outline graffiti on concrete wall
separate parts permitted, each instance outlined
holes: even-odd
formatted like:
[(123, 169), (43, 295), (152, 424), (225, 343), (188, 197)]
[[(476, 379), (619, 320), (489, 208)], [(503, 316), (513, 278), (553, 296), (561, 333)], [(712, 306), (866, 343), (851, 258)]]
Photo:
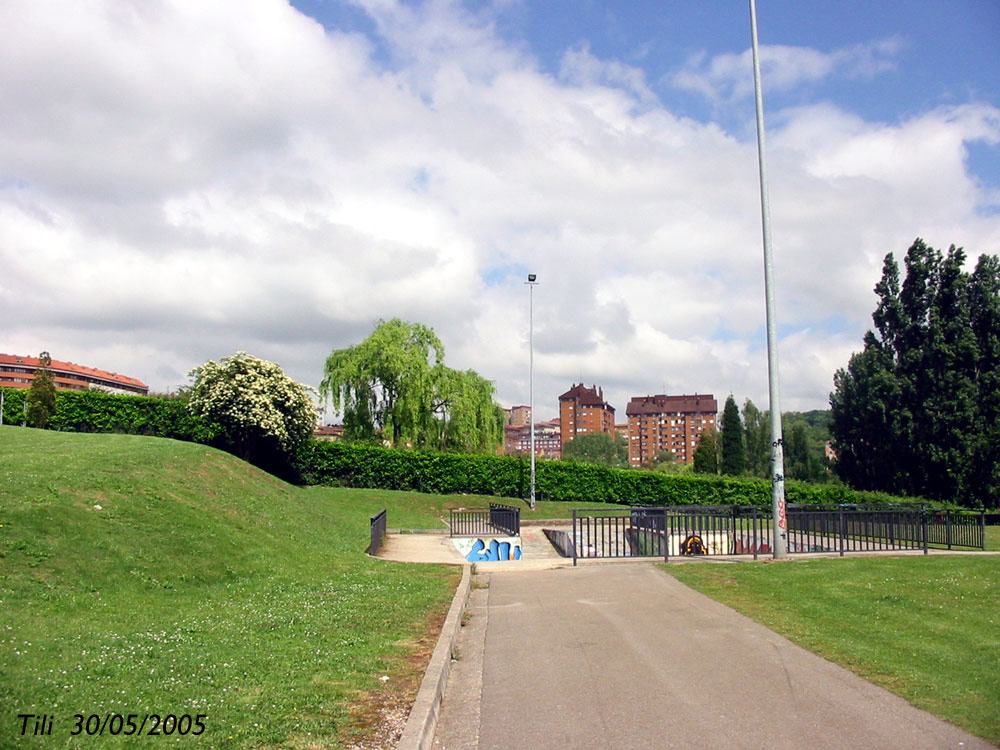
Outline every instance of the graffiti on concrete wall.
[(452, 540), (459, 551), (469, 562), (507, 561), (521, 559), (520, 537), (482, 538), (453, 538)]

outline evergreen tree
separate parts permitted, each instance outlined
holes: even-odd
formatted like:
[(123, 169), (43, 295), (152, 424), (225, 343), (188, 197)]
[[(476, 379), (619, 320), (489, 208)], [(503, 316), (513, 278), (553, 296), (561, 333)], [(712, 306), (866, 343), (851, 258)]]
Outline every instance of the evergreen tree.
[(769, 413), (760, 411), (749, 398), (743, 404), (742, 417), (744, 433), (744, 441), (747, 463), (747, 472), (753, 476), (767, 478), (770, 474), (770, 456), (771, 450), (770, 441)]
[(787, 430), (783, 430), (784, 438), (784, 460), (785, 476), (792, 479), (807, 481), (815, 481), (821, 478), (823, 474), (823, 467), (819, 458), (809, 444), (807, 424), (800, 422), (796, 422)]
[(969, 492), (972, 499), (980, 499), (986, 507), (1000, 508), (1000, 393), (1000, 258), (985, 255), (980, 258), (969, 284), (970, 325), (977, 344), (977, 357), (973, 373), (977, 396), (972, 437), (972, 468), (968, 480)]
[(27, 399), (27, 421), (29, 425), (38, 428), (45, 428), (56, 411), (56, 402), (55, 387), (51, 367), (52, 362), (49, 353), (42, 351), (39, 356), (39, 366), (36, 370), (32, 379)]
[(892, 414), (899, 400), (898, 385), (891, 371), (891, 359), (871, 331), (866, 334), (863, 352), (852, 355), (846, 370), (840, 369), (834, 376), (834, 391), (831, 395), (832, 430), (838, 458), (836, 466), (838, 475), (851, 485), (859, 488), (892, 492), (898, 487), (894, 474), (897, 463), (896, 444)]
[(898, 266), (890, 253), (885, 259), (882, 278), (875, 288), (879, 301), (873, 316), (876, 331), (865, 334), (863, 352), (853, 355), (846, 370), (836, 372), (831, 400), (831, 430), (838, 455), (837, 473), (854, 487), (923, 496), (975, 505), (982, 501), (994, 507), (998, 501), (997, 451), (1000, 441), (996, 426), (1000, 412), (997, 329), (1000, 319), (1000, 267), (995, 256), (981, 256), (974, 275), (964, 272), (965, 252), (952, 246), (945, 255), (917, 239), (905, 257), (906, 277), (900, 285)]
[(711, 474), (719, 474), (719, 440), (717, 432), (713, 429), (708, 429), (701, 433), (699, 444), (693, 455), (693, 469), (694, 473)]
[(739, 410), (732, 394), (730, 394), (726, 401), (723, 412), (721, 427), (721, 459), (720, 468), (722, 474), (737, 476), (743, 474), (746, 468), (746, 455), (744, 445), (743, 425), (740, 420)]

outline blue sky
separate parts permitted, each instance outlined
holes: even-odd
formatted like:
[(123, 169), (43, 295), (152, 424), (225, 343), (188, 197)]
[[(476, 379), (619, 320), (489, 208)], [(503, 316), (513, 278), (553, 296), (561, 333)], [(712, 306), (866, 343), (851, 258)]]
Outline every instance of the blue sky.
[[(496, 383), (498, 400), (507, 406), (527, 401), (527, 271), (539, 274), (535, 296), (535, 388), (538, 417), (555, 416), (557, 396), (576, 381), (600, 385), (621, 416), (631, 395), (706, 392), (767, 404), (759, 198), (747, 2), (394, 1), (390, 0), (227, 0), (53, 4), (13, 0), (0, 5), (0, 25), (15, 30), (0, 51), (0, 351), (51, 356), (135, 376), (161, 391), (184, 385), (193, 366), (243, 350), (278, 362), (296, 379), (316, 386), (329, 351), (358, 342), (380, 318), (400, 317), (435, 327), (453, 367), (474, 369)], [(835, 372), (862, 343), (885, 253), (901, 256), (916, 236), (941, 249), (957, 243), (971, 255), (1000, 252), (1000, 8), (995, 0), (810, 2), (759, 2), (784, 409), (825, 408)]]
[[(877, 68), (846, 70), (795, 88), (766, 88), (766, 105), (778, 108), (833, 99), (868, 119), (889, 122), (935, 107), (977, 101), (1000, 105), (1000, 4), (994, 0), (884, 0), (845, 0), (835, 3), (788, 0), (764, 1), (757, 5), (760, 44), (806, 48), (830, 55), (857, 47), (872, 47)], [(673, 82), (674, 75), (697, 60), (749, 49), (749, 5), (735, 0), (705, 0), (701, 2), (597, 2), (593, 0), (552, 0), (536, 2), (505, 2), (468, 2), (459, 4), (478, 22), (491, 25), (502, 39), (525, 50), (543, 71), (557, 76), (566, 51), (585, 47), (598, 58), (618, 61), (641, 70), (651, 90), (675, 112), (702, 121), (718, 121), (735, 128), (746, 125), (747, 108), (709, 101), (701, 93), (681, 90)], [(380, 62), (390, 68), (398, 62), (379, 38), (377, 26), (360, 5), (340, 0), (298, 0), (292, 5), (330, 29), (362, 33), (374, 42)], [(970, 167), (974, 173), (994, 186), (1000, 185), (1000, 148), (970, 143)]]

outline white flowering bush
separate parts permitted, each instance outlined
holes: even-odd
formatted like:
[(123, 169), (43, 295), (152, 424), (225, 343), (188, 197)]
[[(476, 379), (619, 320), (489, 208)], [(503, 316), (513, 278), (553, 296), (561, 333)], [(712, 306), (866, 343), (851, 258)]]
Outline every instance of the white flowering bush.
[(189, 408), (196, 414), (218, 425), (236, 453), (246, 460), (252, 461), (275, 449), (286, 455), (312, 435), (317, 421), (317, 409), (313, 397), (314, 389), (295, 382), (285, 375), (278, 364), (253, 357), (243, 351), (217, 362), (213, 360), (193, 369), (189, 375), (195, 380), (190, 393)]

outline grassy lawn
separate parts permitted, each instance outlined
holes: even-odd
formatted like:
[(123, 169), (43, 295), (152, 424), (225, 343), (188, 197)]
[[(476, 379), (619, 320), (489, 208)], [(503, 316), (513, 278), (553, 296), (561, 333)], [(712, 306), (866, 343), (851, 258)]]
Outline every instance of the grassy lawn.
[(986, 526), (986, 550), (991, 551), (1000, 551), (1000, 526)]
[(388, 507), (388, 527), (392, 529), (416, 530), (435, 529), (447, 529), (450, 508), (487, 508), (492, 501), (520, 508), (522, 520), (571, 518), (573, 508), (581, 507), (574, 503), (546, 501), (537, 501), (535, 511), (530, 510), (528, 500), (474, 495), (432, 495), (402, 491), (362, 489), (347, 489), (319, 487), (309, 487), (302, 490), (307, 493), (330, 498), (332, 502), (348, 503), (353, 509), (372, 515)]
[[(455, 508), (487, 508), (492, 501), (520, 508), (522, 521), (558, 519), (570, 519), (574, 508), (594, 507), (593, 503), (583, 506), (572, 502), (538, 501), (534, 511), (530, 510), (528, 500), (474, 495), (431, 495), (412, 492), (385, 490), (353, 489), (335, 489), (320, 487), (309, 487), (302, 491), (319, 496), (331, 497), (333, 502), (345, 502), (355, 509), (372, 515), (388, 507), (387, 523), (390, 529), (418, 530), (433, 529), (447, 529), (449, 510)], [(626, 506), (611, 506), (620, 509)]]
[[(293, 488), (222, 453), (192, 444), (146, 437), (57, 433), (0, 426), (0, 722), (0, 747), (133, 747), (137, 737), (72, 737), (76, 714), (139, 714), (203, 715), (204, 733), (159, 738), (174, 745), (222, 748), (338, 748), (373, 730), (379, 710), (407, 710), (460, 576), (457, 567), (393, 564), (365, 557), (371, 507), (386, 500), (361, 491)], [(19, 714), (47, 714), (54, 719), (51, 737), (20, 736)], [(408, 517), (424, 525), (436, 520), (436, 508), (414, 502)]]
[[(694, 564), (663, 566), (666, 571), (686, 584), (734, 608), (809, 649), (902, 696), (910, 702), (1000, 745), (1000, 555), (799, 560), (778, 563)], [(999, 540), (995, 527), (989, 536), (994, 544)]]
[[(130, 747), (138, 738), (72, 736), (76, 715), (146, 715), (203, 716), (204, 732), (153, 740), (209, 748), (341, 748), (374, 732), (383, 713), (408, 710), (459, 577), (457, 567), (395, 564), (366, 557), (370, 516), (387, 507), (390, 528), (445, 528), (450, 507), (483, 507), (497, 498), (315, 487), (295, 488), (218, 451), (187, 443), (135, 436), (56, 433), (4, 426), (0, 434), (0, 745), (27, 748)], [(1000, 705), (999, 558), (855, 559), (773, 565), (671, 566), (670, 572), (790, 633), (803, 643), (997, 743), (1000, 739), (995, 716)], [(499, 500), (522, 508), (522, 519), (569, 518), (575, 504), (541, 501), (533, 512), (524, 500)], [(20, 736), (18, 714), (46, 714), (54, 720), (51, 737)], [(1000, 527), (988, 529), (988, 547), (1000, 550)]]

